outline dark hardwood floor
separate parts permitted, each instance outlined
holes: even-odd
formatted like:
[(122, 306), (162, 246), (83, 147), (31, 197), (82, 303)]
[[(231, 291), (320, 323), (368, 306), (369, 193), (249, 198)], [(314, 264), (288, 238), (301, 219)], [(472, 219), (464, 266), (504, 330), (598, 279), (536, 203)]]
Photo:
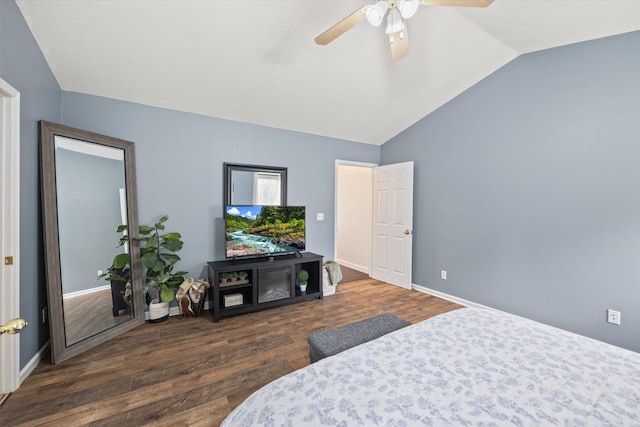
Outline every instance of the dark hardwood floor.
[(212, 323), (209, 311), (197, 319), (181, 319), (177, 316), (158, 324), (145, 324), (110, 341), (58, 365), (51, 365), (46, 361), (40, 364), (15, 393), (11, 394), (0, 408), (0, 426), (81, 426), (179, 426), (183, 425), (216, 426), (239, 404), (255, 390), (279, 377), (309, 364), (307, 337), (311, 333), (343, 325), (385, 312), (390, 312), (414, 323), (461, 306), (417, 291), (409, 291), (368, 278), (338, 284), (336, 293), (321, 300), (313, 300), (235, 317), (222, 319), (218, 324)]

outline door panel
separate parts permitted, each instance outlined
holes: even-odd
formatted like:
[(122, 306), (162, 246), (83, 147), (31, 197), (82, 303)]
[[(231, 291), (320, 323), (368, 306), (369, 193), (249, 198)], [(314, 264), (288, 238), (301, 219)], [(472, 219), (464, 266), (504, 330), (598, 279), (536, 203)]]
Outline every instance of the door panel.
[(372, 257), (372, 277), (407, 289), (411, 289), (412, 243), (413, 180), (413, 161), (391, 165), (381, 166), (374, 169), (374, 209), (373, 227), (374, 241)]
[[(19, 273), (20, 269), (19, 248), (19, 161), (20, 93), (2, 79), (0, 79), (0, 153), (0, 186), (1, 190), (0, 195), (0, 258), (2, 262), (0, 274), (0, 323), (4, 323), (19, 316)], [(0, 337), (0, 394), (7, 393), (14, 391), (19, 387), (19, 336), (6, 334)], [(5, 261), (5, 257), (13, 258)]]

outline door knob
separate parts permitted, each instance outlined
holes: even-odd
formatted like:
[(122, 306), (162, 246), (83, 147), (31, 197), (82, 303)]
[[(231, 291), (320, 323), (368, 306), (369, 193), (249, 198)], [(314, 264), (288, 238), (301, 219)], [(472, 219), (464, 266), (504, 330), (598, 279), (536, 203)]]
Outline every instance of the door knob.
[(19, 333), (23, 328), (27, 326), (27, 322), (21, 318), (16, 318), (11, 320), (4, 325), (0, 326), (0, 335), (5, 333), (14, 334)]
[(404, 231), (405, 236), (406, 235), (412, 234), (411, 233), (411, 231), (407, 229)]

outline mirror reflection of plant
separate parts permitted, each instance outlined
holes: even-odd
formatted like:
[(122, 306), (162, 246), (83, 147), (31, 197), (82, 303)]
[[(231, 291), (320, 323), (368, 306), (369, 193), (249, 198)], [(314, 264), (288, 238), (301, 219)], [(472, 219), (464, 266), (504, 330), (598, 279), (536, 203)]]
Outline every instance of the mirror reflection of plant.
[[(97, 279), (103, 278), (107, 281), (116, 281), (130, 283), (131, 279), (130, 266), (130, 257), (128, 253), (122, 253), (115, 256), (112, 262), (112, 265), (106, 269), (106, 273), (99, 275)], [(122, 235), (116, 247), (124, 247), (128, 242), (128, 237), (126, 233), (124, 233), (127, 229), (127, 225), (121, 225), (117, 227), (116, 232)]]

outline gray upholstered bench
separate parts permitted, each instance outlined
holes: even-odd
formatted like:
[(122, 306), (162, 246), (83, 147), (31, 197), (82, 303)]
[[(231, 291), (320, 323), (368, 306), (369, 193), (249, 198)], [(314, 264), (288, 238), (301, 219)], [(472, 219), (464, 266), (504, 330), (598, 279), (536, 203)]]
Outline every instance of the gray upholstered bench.
[(310, 349), (310, 362), (313, 363), (319, 360), (372, 340), (409, 325), (410, 323), (390, 313), (385, 313), (361, 321), (332, 329), (311, 334), (308, 338)]

